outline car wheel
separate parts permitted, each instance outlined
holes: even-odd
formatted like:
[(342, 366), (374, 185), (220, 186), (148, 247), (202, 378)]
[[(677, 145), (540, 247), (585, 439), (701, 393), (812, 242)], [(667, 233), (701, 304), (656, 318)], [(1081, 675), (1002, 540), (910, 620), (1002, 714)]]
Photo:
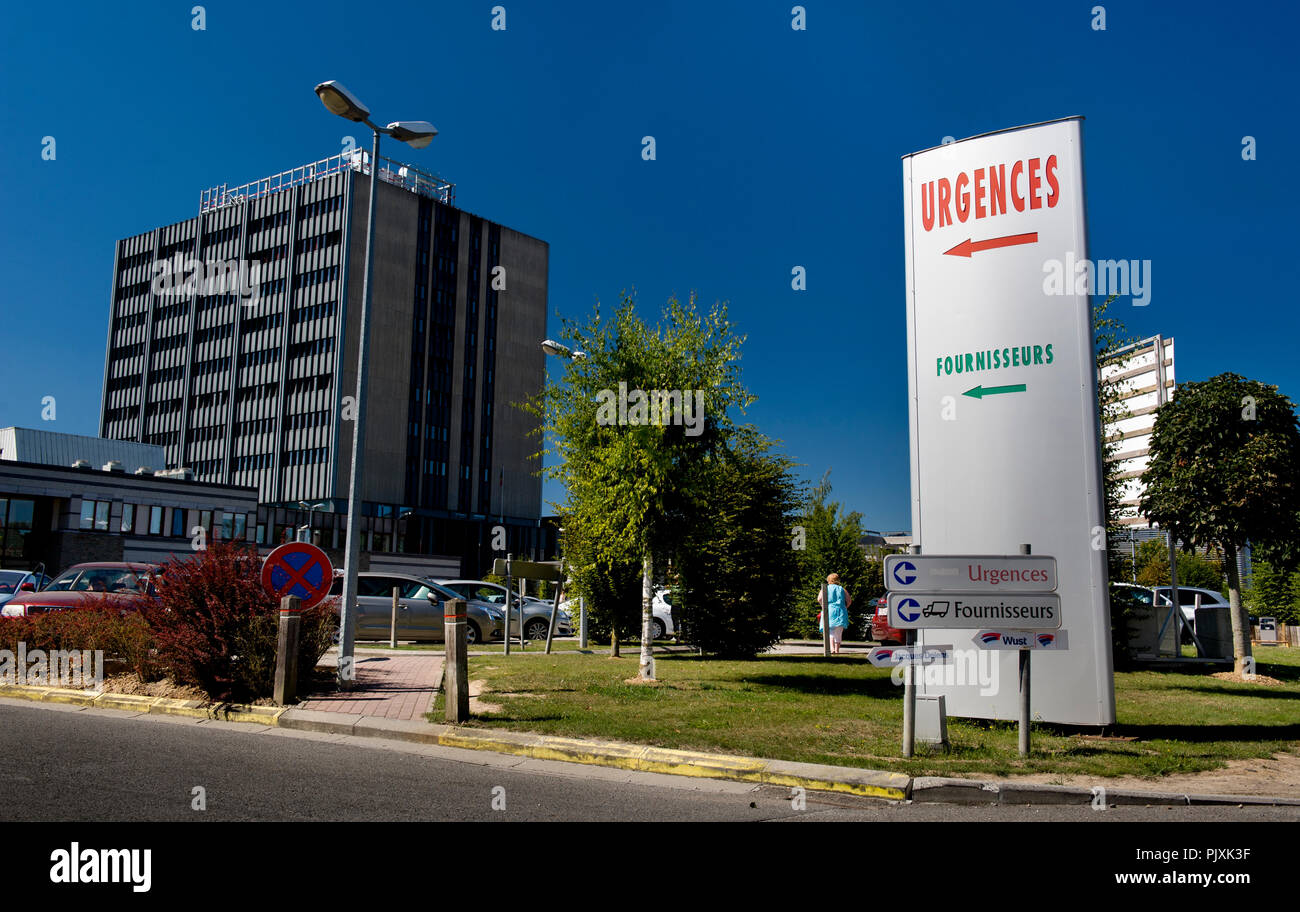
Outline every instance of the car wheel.
[(481, 637), (479, 629), (476, 623), (471, 620), (467, 620), (466, 627), (466, 644), (469, 646), (475, 645), (480, 641)]
[(663, 622), (658, 619), (651, 619), (651, 638), (654, 640), (658, 640), (664, 638), (666, 634), (666, 630)]
[(535, 619), (525, 624), (525, 634), (527, 639), (545, 639), (547, 635), (549, 625), (546, 621), (539, 619)]

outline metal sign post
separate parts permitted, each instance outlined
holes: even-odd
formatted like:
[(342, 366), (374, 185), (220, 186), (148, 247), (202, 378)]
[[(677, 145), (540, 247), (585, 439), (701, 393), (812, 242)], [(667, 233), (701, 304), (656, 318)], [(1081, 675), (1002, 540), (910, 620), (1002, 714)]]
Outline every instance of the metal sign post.
[[(1020, 757), (1028, 757), (1030, 750), (1030, 692), (1031, 650), (1023, 648), (1018, 650), (1019, 664), (1019, 733), (1018, 744)], [(1024, 555), (1029, 555), (1031, 551), (1031, 544), (1022, 544), (1019, 551)]]
[(505, 625), (503, 638), (504, 642), (504, 655), (510, 655), (510, 631), (511, 609), (511, 577), (512, 555), (508, 553), (505, 563), (505, 584), (506, 594), (504, 607), (505, 615)]
[[(909, 664), (905, 669), (904, 690), (903, 751), (903, 757), (909, 759), (914, 756), (916, 704), (915, 666)], [(906, 645), (914, 651), (917, 638), (913, 629), (905, 632)], [(919, 555), (921, 550), (920, 545), (913, 545), (908, 548), (911, 555)], [(888, 587), (888, 576), (886, 580)]]

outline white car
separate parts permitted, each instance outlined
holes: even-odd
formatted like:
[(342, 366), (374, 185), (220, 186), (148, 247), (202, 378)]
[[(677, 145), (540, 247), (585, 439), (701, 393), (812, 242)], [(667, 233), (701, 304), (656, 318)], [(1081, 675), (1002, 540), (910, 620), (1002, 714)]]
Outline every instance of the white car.
[[(652, 639), (662, 639), (667, 636), (676, 635), (677, 629), (671, 614), (671, 606), (663, 597), (667, 590), (661, 590), (657, 592), (652, 604)], [(562, 612), (572, 617), (574, 625), (579, 623), (580, 607), (577, 599), (562, 601), (560, 607)], [(639, 636), (639, 627), (636, 635)]]
[[(1202, 607), (1210, 607), (1225, 608), (1230, 607), (1230, 603), (1220, 592), (1202, 588), (1178, 586), (1178, 593), (1179, 604), (1184, 617), (1188, 623), (1194, 625), (1195, 603), (1199, 594)], [(1167, 608), (1171, 603), (1171, 586), (1159, 586), (1154, 588), (1157, 606), (1163, 606)]]

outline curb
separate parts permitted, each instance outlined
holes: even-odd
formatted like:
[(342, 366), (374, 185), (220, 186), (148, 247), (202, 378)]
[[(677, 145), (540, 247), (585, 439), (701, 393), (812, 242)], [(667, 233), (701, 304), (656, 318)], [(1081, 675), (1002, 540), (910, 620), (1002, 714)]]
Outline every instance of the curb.
[(1300, 806), (1299, 798), (1181, 793), (1020, 783), (1010, 780), (980, 780), (944, 777), (911, 777), (903, 773), (679, 750), (608, 740), (571, 738), (510, 731), (483, 731), (419, 721), (405, 721), (332, 712), (228, 703), (202, 705), (199, 701), (0, 684), (0, 697), (154, 714), (177, 715), (200, 719), (251, 723), (293, 730), (388, 739), (639, 771), (810, 789), (898, 802), (999, 806), (1091, 805), (1097, 797), (1107, 806)]
[(251, 706), (232, 703), (206, 704), (199, 701), (126, 694), (0, 684), (0, 697), (42, 702), (68, 704), (91, 708), (108, 709), (140, 713), (176, 715), (194, 718), (236, 722), (250, 722), (274, 727), (279, 717), (287, 711), (284, 707)]
[(894, 801), (906, 801), (912, 779), (903, 773), (853, 769), (662, 748), (614, 741), (582, 739), (504, 731), (482, 733), (453, 726), (414, 721), (409, 722), (317, 711), (288, 709), (276, 721), (277, 727), (307, 731), (386, 738), (472, 750), (484, 750), (536, 759), (575, 762), (637, 771), (814, 789)]
[(1300, 799), (1257, 796), (1175, 793), (1118, 788), (1044, 785), (1003, 780), (975, 780), (940, 777), (917, 777), (912, 780), (911, 801), (918, 803), (944, 803), (968, 805), (1003, 806), (1090, 805), (1097, 801), (1099, 810), (1117, 806), (1200, 806), (1215, 805), (1300, 806)]

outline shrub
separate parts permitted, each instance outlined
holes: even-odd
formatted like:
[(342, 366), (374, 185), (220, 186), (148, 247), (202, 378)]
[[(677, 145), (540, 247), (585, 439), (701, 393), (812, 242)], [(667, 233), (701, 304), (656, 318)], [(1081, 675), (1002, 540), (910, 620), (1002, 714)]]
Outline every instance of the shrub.
[[(178, 682), (197, 685), (215, 700), (245, 700), (269, 695), (273, 692), (279, 609), (276, 599), (261, 585), (261, 559), (254, 549), (218, 541), (188, 560), (171, 560), (160, 588), (161, 604), (146, 611), (145, 618), (157, 641), (159, 660)], [(305, 681), (332, 640), (337, 621), (331, 600), (303, 614), (299, 657), (300, 681)]]

